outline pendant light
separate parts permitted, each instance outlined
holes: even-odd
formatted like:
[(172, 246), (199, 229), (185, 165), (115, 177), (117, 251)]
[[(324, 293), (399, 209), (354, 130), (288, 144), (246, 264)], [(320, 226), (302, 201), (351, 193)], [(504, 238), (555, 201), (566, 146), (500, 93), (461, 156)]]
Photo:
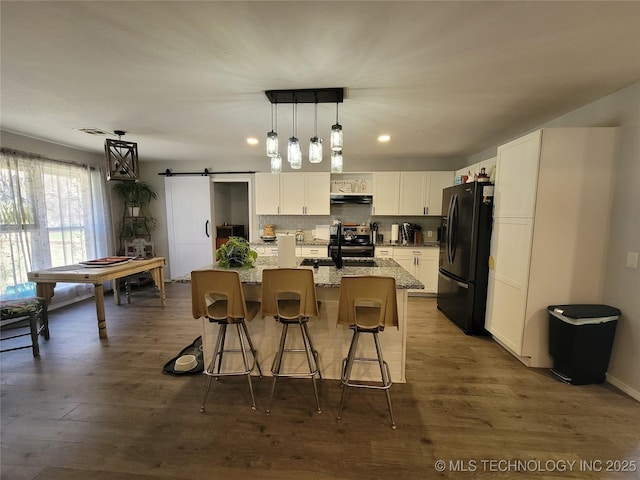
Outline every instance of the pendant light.
[(300, 169), (302, 166), (302, 156), (300, 144), (298, 139), (296, 135), (297, 133), (297, 103), (295, 102), (293, 110), (293, 136), (289, 138), (288, 145), (288, 161), (292, 169)]
[(322, 145), (323, 139), (317, 136), (317, 102), (314, 105), (314, 136), (310, 138), (309, 151), (309, 163), (321, 163), (323, 151), (322, 150)]
[(331, 151), (342, 151), (343, 147), (343, 136), (342, 127), (338, 121), (338, 103), (336, 103), (336, 123), (331, 128)]
[(271, 158), (271, 173), (276, 174), (277, 174), (281, 173), (282, 169), (282, 158), (280, 154), (279, 153), (272, 157)]
[(342, 151), (332, 151), (331, 154), (331, 173), (342, 173), (343, 171), (343, 160)]
[[(275, 157), (278, 153), (278, 136), (274, 128), (274, 106), (275, 105), (271, 104), (271, 122), (272, 126), (271, 131), (267, 133), (266, 148), (268, 158), (269, 157)], [(275, 109), (275, 127), (277, 131), (277, 103)]]

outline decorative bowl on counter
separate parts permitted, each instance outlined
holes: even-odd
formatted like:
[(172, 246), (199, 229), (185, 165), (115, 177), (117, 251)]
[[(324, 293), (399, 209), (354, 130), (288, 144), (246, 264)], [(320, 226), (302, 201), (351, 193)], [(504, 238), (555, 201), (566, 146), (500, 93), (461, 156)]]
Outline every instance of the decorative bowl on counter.
[(273, 242), (276, 240), (276, 236), (269, 236), (264, 235), (260, 236), (261, 240), (265, 242)]

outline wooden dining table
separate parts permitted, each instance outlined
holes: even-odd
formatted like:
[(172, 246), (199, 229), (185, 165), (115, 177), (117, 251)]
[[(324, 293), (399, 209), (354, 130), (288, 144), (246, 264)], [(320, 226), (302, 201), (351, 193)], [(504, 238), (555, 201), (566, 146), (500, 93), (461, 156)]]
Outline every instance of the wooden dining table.
[(94, 285), (94, 290), (99, 338), (107, 338), (106, 317), (105, 313), (103, 283), (112, 280), (116, 281), (114, 288), (114, 297), (117, 305), (120, 305), (120, 293), (117, 284), (117, 280), (132, 275), (148, 271), (160, 293), (160, 297), (162, 308), (166, 305), (163, 268), (166, 262), (164, 257), (155, 257), (148, 259), (134, 259), (113, 265), (98, 266), (78, 264), (56, 267), (48, 269), (28, 272), (29, 281), (35, 282), (37, 295), (45, 299), (49, 305), (54, 294), (54, 289), (57, 283), (89, 283)]

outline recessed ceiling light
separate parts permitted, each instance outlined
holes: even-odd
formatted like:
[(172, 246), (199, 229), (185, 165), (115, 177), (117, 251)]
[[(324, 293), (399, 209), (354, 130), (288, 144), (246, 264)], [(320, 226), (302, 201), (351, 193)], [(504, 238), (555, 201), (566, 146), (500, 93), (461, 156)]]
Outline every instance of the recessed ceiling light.
[(246, 140), (249, 145), (257, 145), (259, 143), (258, 139), (253, 137), (250, 137)]
[(384, 135), (380, 135), (377, 140), (380, 142), (384, 143), (385, 142), (389, 142), (391, 138), (390, 135), (386, 134), (382, 134)]

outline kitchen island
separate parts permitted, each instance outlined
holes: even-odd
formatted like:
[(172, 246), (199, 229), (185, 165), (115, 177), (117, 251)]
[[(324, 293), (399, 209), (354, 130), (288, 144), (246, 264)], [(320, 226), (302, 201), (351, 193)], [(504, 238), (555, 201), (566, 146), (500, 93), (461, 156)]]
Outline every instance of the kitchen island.
[[(393, 382), (405, 383), (406, 332), (407, 312), (407, 293), (409, 289), (425, 288), (416, 278), (392, 259), (375, 259), (377, 266), (373, 267), (350, 266), (339, 269), (330, 266), (312, 267), (297, 267), (313, 269), (318, 299), (320, 303), (319, 318), (310, 318), (308, 325), (315, 347), (319, 353), (319, 364), (324, 379), (341, 379), (342, 358), (346, 357), (352, 333), (347, 327), (337, 324), (338, 296), (341, 277), (347, 275), (374, 275), (391, 276), (396, 279), (396, 291), (398, 307), (399, 329), (389, 327), (379, 336), (384, 356), (389, 365)], [(247, 324), (258, 353), (258, 358), (264, 374), (268, 374), (280, 339), (281, 325), (270, 316), (263, 319), (259, 316)], [(260, 300), (261, 296), (262, 271), (267, 268), (278, 268), (277, 257), (259, 257), (254, 268), (237, 269), (242, 283), (247, 300)], [(217, 325), (202, 319), (205, 364), (209, 364), (217, 332)], [(363, 380), (377, 380), (380, 375), (377, 364), (370, 362), (355, 369), (351, 378)], [(303, 371), (306, 366), (306, 357), (302, 354), (297, 357), (291, 354), (285, 363), (285, 368)], [(375, 357), (375, 349), (372, 340), (370, 345), (361, 341), (363, 356)], [(292, 332), (291, 341), (299, 341), (299, 336)], [(297, 265), (301, 264), (304, 258), (297, 258)], [(214, 264), (202, 268), (217, 268)], [(188, 276), (178, 281), (190, 281)], [(234, 348), (230, 342), (229, 348)]]

